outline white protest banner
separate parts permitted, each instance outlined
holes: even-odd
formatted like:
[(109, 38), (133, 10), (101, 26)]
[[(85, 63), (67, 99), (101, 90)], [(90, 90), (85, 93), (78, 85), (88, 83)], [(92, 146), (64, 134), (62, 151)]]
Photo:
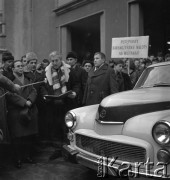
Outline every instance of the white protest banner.
[(136, 37), (126, 37), (116, 38), (112, 38), (112, 45), (111, 54), (111, 58), (147, 58), (148, 56), (149, 38), (149, 36), (138, 36)]

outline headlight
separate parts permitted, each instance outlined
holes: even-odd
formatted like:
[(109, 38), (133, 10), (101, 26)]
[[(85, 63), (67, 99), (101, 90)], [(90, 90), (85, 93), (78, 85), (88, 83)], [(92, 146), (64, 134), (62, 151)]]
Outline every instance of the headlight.
[(152, 135), (155, 141), (160, 145), (166, 145), (170, 143), (170, 123), (166, 121), (163, 120), (158, 122), (153, 126), (152, 133)]
[(157, 153), (157, 158), (159, 162), (164, 162), (166, 165), (166, 163), (169, 164), (170, 160), (170, 152), (169, 151), (164, 149), (160, 149)]
[(65, 122), (66, 126), (70, 129), (75, 127), (76, 125), (76, 115), (72, 112), (68, 112), (65, 116)]

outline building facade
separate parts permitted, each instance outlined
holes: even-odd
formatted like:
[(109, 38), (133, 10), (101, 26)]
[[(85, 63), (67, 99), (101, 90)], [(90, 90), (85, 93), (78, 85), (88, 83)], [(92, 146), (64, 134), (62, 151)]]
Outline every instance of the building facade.
[(118, 37), (149, 35), (150, 43), (150, 53), (155, 53), (160, 52), (167, 53), (169, 48), (168, 43), (170, 40), (170, 17), (169, 13), (170, 7), (170, 2), (167, 0), (156, 0), (158, 1), (150, 0), (47, 0), (0, 0), (0, 13), (4, 15), (0, 17), (0, 23), (1, 27), (0, 32), (0, 49), (7, 49), (13, 53), (16, 59), (20, 59), (22, 55), (29, 51), (33, 51), (37, 53), (40, 61), (44, 58), (48, 58), (48, 54), (53, 50), (57, 50), (62, 53), (64, 60), (68, 51), (75, 51), (78, 53), (80, 61), (93, 58), (93, 53), (97, 51), (105, 52), (108, 60), (111, 58), (111, 38)]

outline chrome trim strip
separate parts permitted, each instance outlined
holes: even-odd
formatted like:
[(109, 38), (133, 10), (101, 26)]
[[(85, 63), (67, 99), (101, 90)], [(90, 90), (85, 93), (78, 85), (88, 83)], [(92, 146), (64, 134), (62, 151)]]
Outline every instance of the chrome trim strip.
[(121, 125), (125, 123), (123, 122), (119, 122), (105, 121), (101, 121), (98, 119), (96, 119), (97, 122), (101, 124), (105, 124), (110, 125), (108, 124), (117, 125)]
[[(85, 154), (80, 153), (76, 155), (76, 158), (78, 163), (90, 168), (94, 170), (96, 170), (97, 176), (98, 177), (105, 177), (106, 173), (107, 175), (106, 171), (107, 167), (110, 167), (107, 165), (106, 164), (104, 161), (102, 172), (102, 176), (98, 176), (99, 164), (98, 158), (92, 157), (93, 156), (88, 156)], [(118, 175), (116, 173), (114, 170), (113, 172), (108, 170), (108, 172), (107, 170), (108, 174), (114, 176), (114, 177)], [(113, 165), (115, 170), (118, 170), (118, 165), (115, 164)]]

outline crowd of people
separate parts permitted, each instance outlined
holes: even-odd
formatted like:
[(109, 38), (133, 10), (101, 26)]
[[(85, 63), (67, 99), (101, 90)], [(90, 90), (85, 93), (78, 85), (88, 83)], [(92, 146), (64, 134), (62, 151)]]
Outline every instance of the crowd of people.
[[(1, 144), (4, 142), (10, 142), (14, 156), (15, 167), (21, 168), (23, 162), (33, 163), (32, 152), (37, 141), (44, 141), (54, 142), (59, 140), (66, 144), (67, 142), (66, 134), (67, 130), (64, 121), (65, 113), (69, 110), (87, 105), (91, 105), (101, 103), (102, 99), (111, 94), (132, 89), (145, 68), (150, 65), (156, 63), (170, 60), (170, 54), (167, 54), (164, 59), (161, 53), (157, 58), (150, 54), (149, 59), (113, 59), (107, 61), (105, 54), (101, 52), (95, 52), (93, 60), (84, 60), (81, 65), (78, 61), (78, 55), (74, 52), (69, 52), (66, 57), (66, 59), (62, 59), (62, 55), (58, 52), (54, 51), (49, 54), (49, 59), (43, 59), (41, 63), (35, 52), (29, 52), (22, 56), (20, 60), (15, 59), (11, 52), (7, 51), (2, 54), (2, 64), (0, 64), (0, 129), (2, 130), (0, 133)], [(68, 91), (72, 92), (65, 96), (59, 96), (66, 93), (69, 92)], [(48, 95), (53, 95), (52, 98), (48, 98)], [(55, 157), (56, 153), (54, 153), (51, 158)]]

